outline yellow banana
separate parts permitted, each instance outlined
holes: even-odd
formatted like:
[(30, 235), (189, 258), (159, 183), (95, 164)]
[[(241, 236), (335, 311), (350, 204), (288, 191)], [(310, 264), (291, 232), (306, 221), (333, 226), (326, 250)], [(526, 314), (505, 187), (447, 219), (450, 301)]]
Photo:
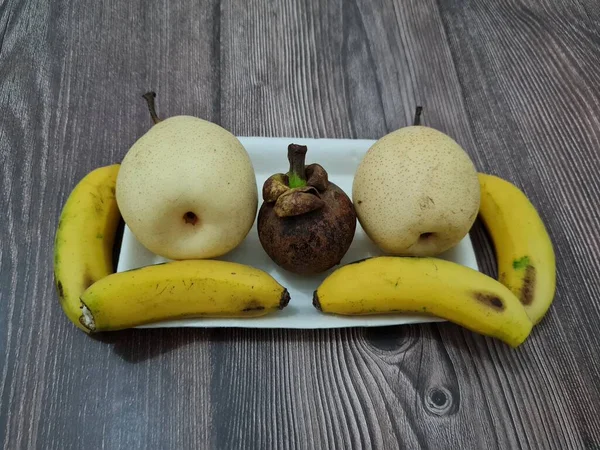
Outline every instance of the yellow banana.
[(103, 331), (123, 329), (166, 320), (201, 317), (251, 317), (264, 315), (286, 306), (290, 298), (288, 291), (267, 273), (255, 268), (237, 263), (215, 260), (184, 260), (149, 266), (109, 275), (90, 286), (81, 297), (82, 308), (80, 321), (91, 331)]
[(115, 235), (120, 219), (120, 215), (115, 196), (115, 187), (119, 164), (99, 168), (86, 175), (76, 186), (68, 198), (62, 210), (55, 238), (54, 253), (54, 276), (59, 299), (64, 312), (73, 323), (83, 330), (88, 331), (79, 321), (81, 310), (80, 295), (94, 282), (114, 272), (112, 261), (112, 252)]
[(314, 293), (313, 305), (324, 312), (346, 315), (359, 315), (397, 313), (413, 313), (439, 316), (473, 331), (500, 339), (514, 347), (520, 345), (528, 336), (532, 328), (532, 324), (519, 300), (502, 284), (482, 273), (456, 263), (434, 258), (391, 257), (383, 256), (360, 261), (341, 267), (328, 276)]
[(546, 313), (554, 297), (556, 282), (556, 270), (554, 250), (548, 233), (537, 211), (522, 191), (509, 182), (495, 176), (479, 173), (481, 192), (480, 216), (492, 239), (496, 252), (499, 281), (506, 286), (519, 298), (534, 325), (539, 322)]

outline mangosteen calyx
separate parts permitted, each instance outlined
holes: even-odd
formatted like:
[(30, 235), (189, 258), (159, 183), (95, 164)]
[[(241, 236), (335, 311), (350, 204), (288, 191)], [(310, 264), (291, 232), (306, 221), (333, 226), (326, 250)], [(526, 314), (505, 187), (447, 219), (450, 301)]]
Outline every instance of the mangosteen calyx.
[(305, 158), (308, 147), (291, 143), (288, 147), (288, 159), (291, 167), (287, 174), (278, 173), (268, 178), (263, 185), (263, 200), (268, 203), (275, 203), (274, 212), (279, 217), (290, 217), (305, 214), (323, 207), (325, 203), (321, 197), (321, 193), (325, 192), (329, 186), (328, 175), (324, 168), (318, 164), (312, 164), (305, 167)]

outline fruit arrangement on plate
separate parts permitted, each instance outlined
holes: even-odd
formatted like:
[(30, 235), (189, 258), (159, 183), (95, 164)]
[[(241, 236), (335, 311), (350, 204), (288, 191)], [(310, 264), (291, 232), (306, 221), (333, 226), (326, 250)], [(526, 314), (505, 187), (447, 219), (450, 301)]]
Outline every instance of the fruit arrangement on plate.
[[(417, 108), (414, 123), (383, 136), (368, 149), (353, 175), (352, 192), (345, 192), (329, 178), (328, 168), (317, 163), (305, 164), (311, 149), (290, 141), (286, 150), (290, 167), (263, 180), (260, 208), (256, 174), (247, 150), (233, 134), (214, 123), (190, 116), (177, 116), (161, 120), (156, 113), (153, 92), (145, 97), (154, 125), (130, 148), (122, 162), (93, 170), (76, 185), (63, 208), (55, 238), (54, 273), (59, 300), (67, 318), (87, 333), (122, 329), (177, 319), (211, 317), (247, 318), (275, 314), (292, 300), (287, 289), (269, 273), (250, 265), (218, 259), (240, 246), (255, 225), (262, 250), (279, 269), (303, 277), (327, 274), (313, 294), (312, 305), (322, 314), (348, 316), (419, 314), (442, 318), (479, 333), (497, 338), (514, 347), (522, 344), (547, 311), (554, 297), (556, 272), (554, 252), (549, 235), (537, 211), (521, 190), (504, 179), (478, 172), (466, 152), (448, 135), (420, 124), (421, 108)], [(478, 215), (493, 240), (498, 266), (498, 279), (438, 256), (457, 245), (470, 231)], [(117, 230), (122, 219), (142, 246), (169, 261), (116, 273), (112, 258)], [(355, 238), (357, 222), (383, 255), (346, 264), (340, 264)]]

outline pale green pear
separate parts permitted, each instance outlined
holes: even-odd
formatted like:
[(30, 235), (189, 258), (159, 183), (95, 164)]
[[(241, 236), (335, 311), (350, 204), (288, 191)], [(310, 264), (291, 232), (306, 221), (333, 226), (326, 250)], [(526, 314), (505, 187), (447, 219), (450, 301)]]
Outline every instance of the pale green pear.
[(237, 247), (247, 235), (255, 220), (258, 202), (258, 197), (255, 172), (247, 151), (235, 136), (217, 124), (191, 116), (175, 116), (161, 121), (155, 116), (153, 98), (147, 96), (155, 125), (132, 146), (124, 158), (117, 178), (116, 197), (122, 216), (136, 238), (149, 250), (168, 259), (187, 259), (214, 258), (225, 254)]

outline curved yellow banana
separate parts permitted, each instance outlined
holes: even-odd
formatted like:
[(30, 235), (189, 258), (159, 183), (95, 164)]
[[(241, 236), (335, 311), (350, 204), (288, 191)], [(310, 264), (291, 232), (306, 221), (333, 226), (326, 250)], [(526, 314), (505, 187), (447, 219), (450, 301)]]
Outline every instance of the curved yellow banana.
[(95, 169), (84, 177), (76, 186), (68, 198), (62, 210), (55, 238), (54, 253), (54, 276), (60, 303), (67, 317), (82, 330), (88, 331), (79, 321), (81, 310), (80, 295), (94, 282), (114, 272), (112, 261), (112, 252), (115, 234), (120, 220), (120, 215), (115, 196), (115, 187), (119, 164)]
[(532, 324), (519, 300), (506, 287), (487, 275), (459, 264), (435, 258), (385, 257), (372, 258), (341, 267), (328, 276), (314, 294), (313, 304), (323, 312), (347, 315), (359, 315), (397, 313), (413, 313), (439, 316), (473, 331), (500, 339), (514, 347), (520, 345), (528, 336), (532, 328)]
[(246, 265), (216, 260), (183, 260), (154, 265), (110, 275), (91, 285), (81, 296), (82, 308), (80, 321), (91, 331), (103, 331), (123, 329), (167, 320), (202, 317), (251, 317), (264, 315), (286, 306), (290, 299), (288, 291), (266, 272)]
[(533, 323), (538, 323), (546, 313), (554, 297), (556, 282), (556, 270), (554, 250), (548, 233), (537, 211), (522, 191), (509, 182), (498, 177), (479, 173), (481, 192), (480, 216), (494, 244), (497, 260), (499, 281), (506, 286), (520, 299)]

